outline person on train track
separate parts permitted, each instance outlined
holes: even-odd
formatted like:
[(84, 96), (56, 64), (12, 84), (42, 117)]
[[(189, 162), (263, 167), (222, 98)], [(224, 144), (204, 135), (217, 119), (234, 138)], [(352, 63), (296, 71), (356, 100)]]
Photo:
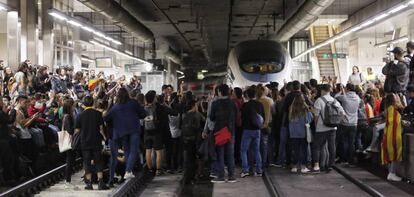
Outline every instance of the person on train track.
[(245, 177), (250, 176), (249, 169), (254, 166), (249, 166), (248, 156), (248, 152), (253, 153), (256, 163), (256, 167), (255, 176), (262, 176), (263, 170), (262, 163), (262, 159), (260, 151), (260, 138), (261, 132), (260, 130), (263, 126), (265, 113), (262, 104), (256, 100), (256, 87), (251, 87), (246, 90), (246, 94), (248, 101), (242, 106), (241, 110), (243, 130), (241, 142), (240, 152), (241, 156), (242, 166), (241, 178)]
[[(114, 151), (118, 151), (119, 146), (124, 147), (126, 162), (126, 172), (125, 177), (126, 179), (134, 177), (132, 171), (136, 161), (139, 154), (140, 139), (141, 133), (141, 128), (139, 122), (140, 119), (145, 118), (146, 114), (144, 107), (139, 104), (136, 100), (130, 98), (128, 92), (125, 88), (121, 88), (118, 92), (116, 98), (115, 104), (109, 112), (105, 116), (105, 121), (112, 123), (112, 132), (111, 141), (113, 141), (111, 149)], [(114, 170), (114, 165), (110, 167)], [(113, 156), (117, 157), (116, 155)]]
[(91, 162), (94, 161), (95, 169), (97, 173), (98, 179), (98, 190), (105, 190), (110, 188), (104, 183), (103, 176), (103, 171), (102, 148), (102, 140), (106, 141), (106, 137), (104, 131), (104, 121), (102, 115), (102, 113), (92, 108), (94, 103), (94, 99), (90, 96), (86, 96), (83, 100), (84, 110), (77, 118), (75, 126), (75, 134), (79, 132), (80, 138), (80, 148), (82, 152), (83, 160), (83, 164), (85, 172), (85, 190), (93, 190), (92, 181), (92, 174), (93, 170)]

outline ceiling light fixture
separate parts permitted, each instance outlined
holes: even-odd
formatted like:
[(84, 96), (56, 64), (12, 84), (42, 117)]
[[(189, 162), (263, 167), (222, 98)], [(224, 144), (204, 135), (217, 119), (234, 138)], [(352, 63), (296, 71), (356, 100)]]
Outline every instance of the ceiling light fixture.
[(83, 57), (82, 56), (81, 60), (91, 62), (91, 63), (95, 62), (95, 61), (89, 58)]
[(72, 25), (78, 27), (82, 27), (83, 25), (76, 21), (72, 20), (68, 20), (67, 22)]
[[(111, 37), (106, 35), (98, 30), (94, 28), (90, 25), (88, 25), (72, 17), (67, 15), (60, 11), (55, 9), (49, 9), (48, 14), (59, 20), (64, 21), (76, 27), (79, 27), (86, 31), (91, 32), (95, 35), (102, 38), (106, 39), (108, 41), (117, 45), (121, 45), (122, 44), (120, 41), (116, 40)], [(0, 6), (1, 8), (1, 3)]]
[(179, 77), (178, 78), (178, 79), (182, 79), (186, 77), (184, 75)]
[(124, 56), (130, 59), (135, 60), (142, 63), (142, 64), (149, 65), (150, 65), (152, 69), (152, 63), (146, 61), (134, 56), (128, 54), (124, 52), (118, 50), (112, 47), (96, 41), (95, 40), (91, 40), (90, 43), (94, 44), (116, 53), (120, 55)]
[(200, 71), (203, 73), (207, 73), (209, 71), (204, 69)]
[[(390, 17), (394, 14), (408, 7), (408, 5), (414, 4), (414, 0), (408, 0), (410, 1), (406, 1), (399, 5), (377, 15), (371, 18), (366, 20), (359, 24), (349, 28), (343, 31), (312, 47), (292, 58), (292, 60), (297, 60), (303, 56), (317, 49), (333, 42), (345, 36), (362, 29), (370, 26), (376, 22), (379, 22)], [(403, 41), (408, 39), (409, 38), (404, 38)], [(382, 45), (384, 43), (382, 43), (378, 45)], [(401, 40), (397, 42), (402, 42)]]
[(176, 71), (176, 72), (183, 75), (185, 73), (179, 70)]

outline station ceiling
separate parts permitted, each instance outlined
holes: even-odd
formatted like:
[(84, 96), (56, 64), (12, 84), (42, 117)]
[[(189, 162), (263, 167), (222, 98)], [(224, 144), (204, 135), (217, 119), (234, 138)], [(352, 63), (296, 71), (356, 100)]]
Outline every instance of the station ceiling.
[[(246, 40), (266, 38), (268, 35), (275, 34), (283, 24), (291, 15), (297, 11), (300, 6), (305, 0), (135, 0), (136, 5), (140, 6), (141, 11), (139, 20), (153, 32), (155, 37), (156, 45), (167, 44), (183, 57), (188, 67), (211, 67), (225, 65), (227, 61), (226, 59), (229, 49), (238, 43)], [(90, 9), (78, 2), (74, 2), (75, 15), (89, 20), (97, 27), (129, 44), (137, 45), (150, 49), (151, 43), (144, 43), (134, 38), (126, 31), (115, 24), (113, 24), (105, 17), (97, 13), (93, 13)], [(323, 15), (351, 15), (361, 9), (375, 2), (377, 0), (337, 0), (324, 11)], [(170, 22), (165, 15), (170, 18), (182, 34), (179, 33)], [(128, 0), (114, 0), (122, 6), (123, 1)], [(303, 36), (303, 31), (302, 34), (297, 34)]]

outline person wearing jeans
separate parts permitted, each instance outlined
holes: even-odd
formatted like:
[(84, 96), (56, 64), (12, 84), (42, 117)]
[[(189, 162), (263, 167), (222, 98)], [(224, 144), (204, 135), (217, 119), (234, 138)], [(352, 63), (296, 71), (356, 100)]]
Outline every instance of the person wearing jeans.
[(314, 121), (315, 119), (316, 128), (314, 136), (314, 140), (312, 146), (313, 151), (312, 152), (314, 164), (313, 169), (314, 172), (320, 172), (320, 157), (322, 153), (324, 144), (326, 143), (328, 144), (329, 160), (328, 165), (325, 170), (330, 171), (332, 166), (335, 164), (336, 148), (335, 140), (336, 138), (336, 127), (329, 127), (324, 124), (323, 119), (325, 116), (325, 108), (327, 102), (333, 102), (334, 104), (340, 111), (339, 113), (344, 114), (343, 108), (330, 94), (331, 86), (327, 84), (324, 84), (320, 86), (321, 92), (321, 96), (315, 101), (314, 106), (314, 112), (315, 116)]
[(250, 175), (249, 170), (250, 170), (249, 161), (247, 154), (251, 152), (253, 153), (256, 163), (256, 171), (255, 176), (262, 176), (262, 153), (260, 144), (263, 139), (266, 139), (266, 144), (267, 142), (268, 133), (266, 138), (262, 138), (261, 136), (263, 133), (260, 129), (263, 125), (264, 115), (265, 117), (263, 106), (261, 103), (255, 100), (256, 92), (255, 88), (252, 87), (246, 90), (246, 92), (249, 101), (244, 104), (241, 109), (242, 113), (242, 122), (243, 132), (240, 151), (242, 163), (242, 170), (241, 177), (243, 178)]
[(270, 126), (270, 125), (272, 114), (271, 112), (273, 104), (273, 100), (272, 99), (268, 97), (269, 93), (269, 89), (267, 87), (259, 85), (257, 88), (257, 101), (261, 103), (263, 105), (264, 115), (264, 120), (263, 127), (261, 130), (260, 151), (261, 151), (263, 167), (267, 167), (268, 165), (268, 152), (269, 146), (268, 148), (269, 140), (269, 136), (271, 131)]
[[(116, 154), (111, 156), (117, 156), (117, 152), (120, 145), (124, 147), (125, 151), (126, 165), (126, 171), (125, 178), (128, 179), (133, 177), (132, 171), (138, 156), (139, 152), (139, 147), (141, 130), (140, 119), (145, 118), (146, 114), (144, 107), (140, 105), (137, 101), (129, 98), (129, 94), (125, 88), (121, 88), (118, 92), (116, 99), (115, 104), (109, 111), (105, 116), (105, 121), (111, 125), (113, 130), (111, 138), (112, 143), (111, 144), (111, 152)], [(116, 168), (113, 165), (110, 169)], [(111, 164), (116, 164), (116, 162), (111, 162)]]
[[(229, 143), (220, 146), (216, 146), (217, 161), (216, 166), (217, 164), (218, 177), (212, 180), (213, 183), (225, 183), (224, 174), (224, 159), (226, 159), (228, 168), (228, 178), (227, 182), (233, 183), (237, 181), (234, 176), (234, 144), (235, 124), (237, 113), (237, 108), (234, 102), (229, 99), (230, 90), (227, 84), (222, 84), (217, 87), (219, 92), (218, 99), (212, 103), (211, 108), (211, 112), (209, 115), (210, 120), (214, 122), (214, 126), (213, 133), (215, 133), (226, 127), (227, 127), (230, 132), (233, 139)], [(205, 132), (203, 132), (203, 139), (207, 138), (208, 134)]]
[(341, 155), (342, 153), (342, 159), (346, 161), (346, 164), (350, 164), (354, 163), (355, 144), (355, 140), (357, 131), (358, 117), (358, 111), (360, 107), (361, 99), (356, 93), (356, 88), (354, 84), (347, 84), (345, 89), (342, 89), (342, 94), (336, 97), (336, 98), (341, 104), (343, 108), (344, 112), (344, 118), (340, 126), (339, 125), (339, 130), (341, 134), (341, 138), (339, 146), (343, 146), (342, 147)]

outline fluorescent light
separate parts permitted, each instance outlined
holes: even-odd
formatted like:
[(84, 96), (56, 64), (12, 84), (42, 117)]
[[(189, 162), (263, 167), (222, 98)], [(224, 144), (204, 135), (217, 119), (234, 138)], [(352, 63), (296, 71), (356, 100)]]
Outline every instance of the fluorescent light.
[(208, 71), (209, 70), (204, 70), (204, 69), (200, 71), (203, 73), (207, 73)]
[(1, 4), (0, 5), (0, 11), (7, 11), (8, 9), (8, 8)]
[(381, 44), (376, 47), (382, 48), (380, 47), (386, 47), (388, 45), (386, 44)]
[(147, 72), (149, 72), (153, 69), (153, 65), (149, 63), (147, 63), (146, 65), (145, 63), (145, 68)]
[(382, 14), (378, 16), (373, 19), (374, 21), (378, 21), (388, 16), (390, 14), (386, 13), (383, 13), (385, 14)]
[(112, 47), (101, 43), (94, 40), (91, 40), (90, 43), (94, 44), (109, 50), (113, 52), (126, 57), (130, 59), (138, 61), (144, 64), (149, 64), (151, 67), (152, 70), (152, 64), (144, 60), (138, 58), (134, 56), (128, 54), (124, 52), (122, 52), (114, 48), (112, 48)]
[(182, 79), (186, 77), (185, 76), (182, 76), (178, 77), (178, 79)]
[(76, 21), (72, 20), (68, 20), (67, 22), (73, 25), (78, 27), (82, 27), (83, 25)]
[(175, 71), (180, 74), (184, 74), (185, 73), (179, 70)]
[(369, 20), (365, 22), (360, 25), (361, 28), (366, 27), (370, 25), (376, 21), (372, 19), (373, 20)]
[(403, 4), (401, 5), (396, 7), (389, 11), (390, 15), (391, 14), (395, 13), (407, 7), (407, 5)]
[(96, 62), (94, 60), (84, 57), (82, 57), (81, 60), (91, 62)]
[(130, 55), (134, 55), (133, 54), (131, 51), (125, 50), (125, 54), (126, 53)]
[(94, 33), (96, 36), (105, 38), (105, 35), (102, 33), (98, 31), (95, 31)]
[(67, 18), (63, 15), (55, 12), (51, 12), (48, 14), (60, 20), (67, 20)]
[(122, 44), (120, 41), (112, 39), (111, 42), (115, 44), (120, 45)]
[(412, 0), (407, 3), (409, 5), (414, 4), (414, 0)]
[(93, 32), (95, 30), (87, 26), (82, 26), (82, 30), (83, 29), (89, 32)]

